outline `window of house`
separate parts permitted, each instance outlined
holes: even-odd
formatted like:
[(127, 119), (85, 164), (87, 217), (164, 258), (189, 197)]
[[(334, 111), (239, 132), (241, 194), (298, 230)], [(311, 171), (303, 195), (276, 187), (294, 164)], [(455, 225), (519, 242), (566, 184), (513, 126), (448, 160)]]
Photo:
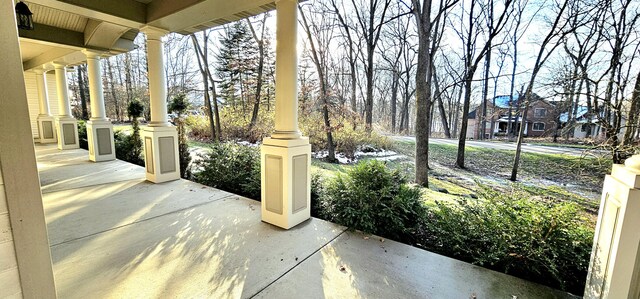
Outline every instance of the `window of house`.
[(534, 117), (539, 118), (545, 117), (547, 112), (545, 108), (535, 108), (534, 113)]
[(545, 124), (540, 122), (538, 122), (533, 124), (533, 131), (544, 131), (545, 127)]

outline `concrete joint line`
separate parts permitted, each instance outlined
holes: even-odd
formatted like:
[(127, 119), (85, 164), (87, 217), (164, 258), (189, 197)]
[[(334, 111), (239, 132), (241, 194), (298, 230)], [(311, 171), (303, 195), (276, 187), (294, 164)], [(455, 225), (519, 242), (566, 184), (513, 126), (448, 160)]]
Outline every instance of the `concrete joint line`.
[(266, 286), (257, 291), (257, 292), (249, 297), (250, 298), (254, 298), (272, 285), (274, 284), (290, 272), (295, 269), (302, 263), (306, 261), (309, 258), (317, 253), (335, 240), (342, 235), (348, 230), (348, 228), (344, 228), (340, 233), (317, 249), (307, 256), (302, 259), (301, 259), (292, 267), (286, 271), (281, 275), (271, 282)]

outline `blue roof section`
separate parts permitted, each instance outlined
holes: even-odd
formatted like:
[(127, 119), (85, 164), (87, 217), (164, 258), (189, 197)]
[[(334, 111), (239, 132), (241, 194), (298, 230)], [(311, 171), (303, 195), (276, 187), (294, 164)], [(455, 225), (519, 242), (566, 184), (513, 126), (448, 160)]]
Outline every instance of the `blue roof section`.
[[(588, 111), (588, 108), (585, 106), (579, 106), (577, 110), (577, 114), (575, 116), (576, 119), (578, 119), (585, 115)], [(568, 121), (568, 112), (561, 113), (559, 118), (560, 122), (565, 123)]]
[(501, 108), (509, 108), (510, 106), (511, 96), (507, 95), (503, 95), (501, 96), (497, 96), (494, 98), (495, 106)]

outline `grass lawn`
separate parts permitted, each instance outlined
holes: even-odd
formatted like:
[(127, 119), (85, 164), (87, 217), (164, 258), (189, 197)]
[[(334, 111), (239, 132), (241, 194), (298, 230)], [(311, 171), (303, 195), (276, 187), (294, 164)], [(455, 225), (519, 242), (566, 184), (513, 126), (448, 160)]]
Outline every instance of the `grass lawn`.
[[(509, 181), (515, 151), (490, 149), (468, 146), (465, 152), (465, 163), (466, 169), (461, 169), (454, 166), (457, 152), (456, 146), (443, 144), (430, 144), (430, 183), (437, 186), (442, 181), (450, 183), (447, 189), (456, 186), (470, 190), (477, 190), (478, 183), (501, 189), (516, 188), (523, 189), (533, 196), (546, 200), (576, 202), (592, 215), (597, 213), (599, 202), (599, 196), (604, 178), (611, 168), (611, 160), (598, 158), (574, 157), (566, 155), (522, 153), (517, 184)], [(396, 141), (394, 150), (413, 158), (415, 142), (411, 141)], [(449, 193), (463, 193), (454, 191)]]
[(116, 124), (118, 125), (114, 125), (113, 128), (114, 131), (124, 131), (131, 132), (133, 131), (132, 126), (131, 124)]

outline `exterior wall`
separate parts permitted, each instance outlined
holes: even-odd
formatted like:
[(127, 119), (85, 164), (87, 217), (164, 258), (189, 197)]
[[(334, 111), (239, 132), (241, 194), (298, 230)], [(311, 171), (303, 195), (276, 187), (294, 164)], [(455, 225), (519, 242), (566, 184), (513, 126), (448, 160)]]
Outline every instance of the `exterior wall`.
[(13, 235), (8, 214), (7, 202), (4, 187), (4, 182), (0, 169), (0, 298), (22, 298), (21, 287), (13, 239)]
[[(535, 137), (552, 136), (556, 128), (556, 122), (554, 121), (555, 107), (543, 101), (534, 101), (531, 105), (527, 111), (528, 132), (527, 136), (531, 137)], [(534, 123), (544, 123), (544, 130), (534, 130)], [(536, 116), (535, 111), (537, 109), (546, 109), (546, 114), (543, 116)]]
[[(573, 131), (573, 137), (578, 139), (582, 139), (586, 138), (586, 130), (582, 132), (582, 128), (583, 124), (579, 124), (577, 125), (576, 125)], [(594, 126), (591, 128), (595, 130), (595, 126)]]
[(477, 139), (478, 128), (477, 127), (477, 120), (475, 119), (469, 119), (468, 121), (466, 137), (468, 139)]
[[(36, 78), (36, 74), (32, 72), (24, 72), (25, 85), (27, 94), (29, 113), (32, 134), (34, 138), (38, 137), (37, 117), (39, 113), (39, 103)], [(58, 101), (54, 71), (50, 71), (46, 76), (49, 99), (49, 103), (51, 115), (54, 116), (58, 115)]]

